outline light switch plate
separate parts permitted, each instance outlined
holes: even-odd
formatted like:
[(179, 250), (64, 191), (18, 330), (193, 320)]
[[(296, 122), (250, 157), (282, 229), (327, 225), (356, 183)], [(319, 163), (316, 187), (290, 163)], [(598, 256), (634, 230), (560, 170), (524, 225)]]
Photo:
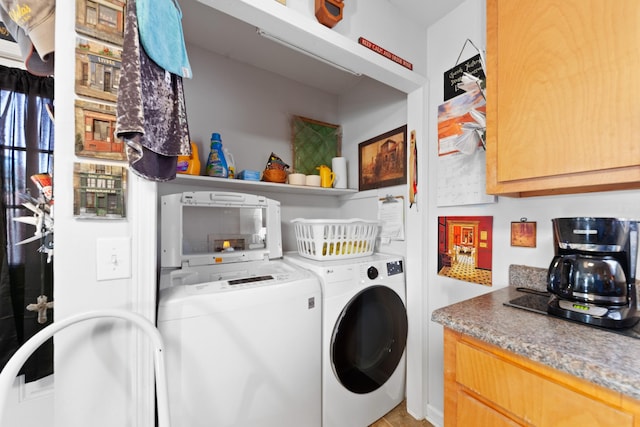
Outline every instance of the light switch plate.
[(129, 278), (131, 275), (131, 239), (128, 237), (122, 237), (120, 238), (101, 238), (97, 239), (96, 263), (96, 277), (98, 281), (120, 279)]

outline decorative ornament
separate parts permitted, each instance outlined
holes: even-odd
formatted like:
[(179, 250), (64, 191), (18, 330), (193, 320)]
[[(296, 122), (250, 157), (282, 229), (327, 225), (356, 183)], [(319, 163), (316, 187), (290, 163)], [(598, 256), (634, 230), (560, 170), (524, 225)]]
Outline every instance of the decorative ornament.
[[(460, 138), (460, 145), (472, 148), (469, 152), (461, 151), (466, 154), (472, 154), (479, 142), (484, 150), (486, 150), (486, 117), (485, 113), (472, 108), (469, 113), (474, 122), (467, 122), (462, 125), (463, 133)], [(469, 93), (479, 92), (486, 101), (486, 81), (475, 76), (468, 72), (463, 72), (461, 79), (456, 87)], [(467, 43), (471, 44), (478, 52), (480, 56), (480, 63), (482, 71), (482, 75), (486, 76), (485, 62), (483, 53), (469, 38), (465, 42), (456, 62), (458, 63), (461, 55)]]
[(315, 16), (320, 23), (330, 28), (334, 27), (342, 18), (343, 8), (343, 0), (315, 0)]
[(28, 217), (16, 217), (12, 219), (15, 221), (35, 226), (35, 232), (33, 236), (16, 243), (16, 245), (22, 245), (30, 242), (39, 240), (41, 245), (38, 250), (41, 254), (41, 269), (40, 273), (41, 287), (41, 295), (37, 297), (36, 303), (28, 304), (26, 308), (29, 311), (33, 311), (38, 313), (37, 320), (39, 324), (44, 324), (48, 322), (47, 310), (53, 308), (53, 301), (49, 302), (48, 297), (44, 294), (45, 290), (45, 280), (44, 276), (45, 262), (46, 256), (46, 263), (50, 263), (53, 256), (53, 196), (52, 177), (47, 173), (30, 176), (31, 180), (35, 183), (41, 193), (37, 199), (33, 197), (28, 193), (20, 196), (26, 201), (21, 204), (34, 214)]
[(47, 309), (53, 309), (53, 302), (48, 302), (48, 297), (45, 295), (41, 295), (37, 297), (37, 304), (30, 304), (25, 308), (29, 311), (37, 311), (38, 315), (37, 320), (39, 324), (46, 324), (48, 319), (47, 314)]

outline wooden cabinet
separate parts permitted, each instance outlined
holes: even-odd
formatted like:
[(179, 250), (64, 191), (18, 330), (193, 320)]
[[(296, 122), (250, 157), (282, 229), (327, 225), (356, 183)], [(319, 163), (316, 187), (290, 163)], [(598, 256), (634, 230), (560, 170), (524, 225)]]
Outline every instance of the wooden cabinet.
[(475, 425), (490, 426), (551, 426), (555, 427), (592, 426), (640, 427), (640, 402), (618, 393), (548, 367), (481, 341), (445, 328), (444, 348), (445, 356), (445, 410), (444, 419), (446, 427)]
[(640, 187), (640, 24), (640, 3), (636, 0), (618, 0), (613, 8), (610, 0), (543, 0), (537, 1), (487, 0), (487, 193), (520, 196), (561, 193), (575, 193)]

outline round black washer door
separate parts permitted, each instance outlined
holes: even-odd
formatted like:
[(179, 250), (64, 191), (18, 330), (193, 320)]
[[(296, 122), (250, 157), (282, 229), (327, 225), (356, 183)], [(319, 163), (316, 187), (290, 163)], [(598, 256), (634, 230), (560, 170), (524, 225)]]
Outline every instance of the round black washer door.
[(406, 309), (400, 297), (392, 290), (385, 286), (372, 286), (357, 294), (344, 308), (334, 328), (331, 343), (331, 358), (334, 372), (343, 386), (354, 393), (363, 394), (372, 392), (382, 386), (392, 375), (399, 363), (406, 345), (407, 333), (407, 320)]

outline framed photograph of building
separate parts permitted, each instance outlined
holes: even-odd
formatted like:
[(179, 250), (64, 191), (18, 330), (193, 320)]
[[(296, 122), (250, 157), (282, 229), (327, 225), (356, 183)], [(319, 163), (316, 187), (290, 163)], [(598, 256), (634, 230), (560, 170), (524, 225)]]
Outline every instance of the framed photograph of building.
[(76, 29), (78, 33), (94, 38), (109, 42), (119, 46), (123, 46), (124, 24), (124, 18), (126, 1), (114, 0), (76, 0)]
[(77, 38), (76, 47), (75, 88), (76, 94), (112, 102), (116, 103), (120, 76), (122, 48), (118, 48), (110, 47), (104, 44), (93, 40), (81, 38)]
[(73, 179), (74, 201), (74, 217), (81, 219), (93, 219), (110, 220), (126, 218), (127, 167), (90, 163), (75, 163)]
[(398, 185), (406, 184), (407, 178), (406, 144), (407, 138), (407, 126), (404, 125), (359, 144), (359, 189), (360, 191)]
[(97, 158), (120, 161), (126, 160), (123, 141), (115, 136), (116, 114), (116, 106), (79, 100), (75, 101), (75, 153), (77, 156)]

